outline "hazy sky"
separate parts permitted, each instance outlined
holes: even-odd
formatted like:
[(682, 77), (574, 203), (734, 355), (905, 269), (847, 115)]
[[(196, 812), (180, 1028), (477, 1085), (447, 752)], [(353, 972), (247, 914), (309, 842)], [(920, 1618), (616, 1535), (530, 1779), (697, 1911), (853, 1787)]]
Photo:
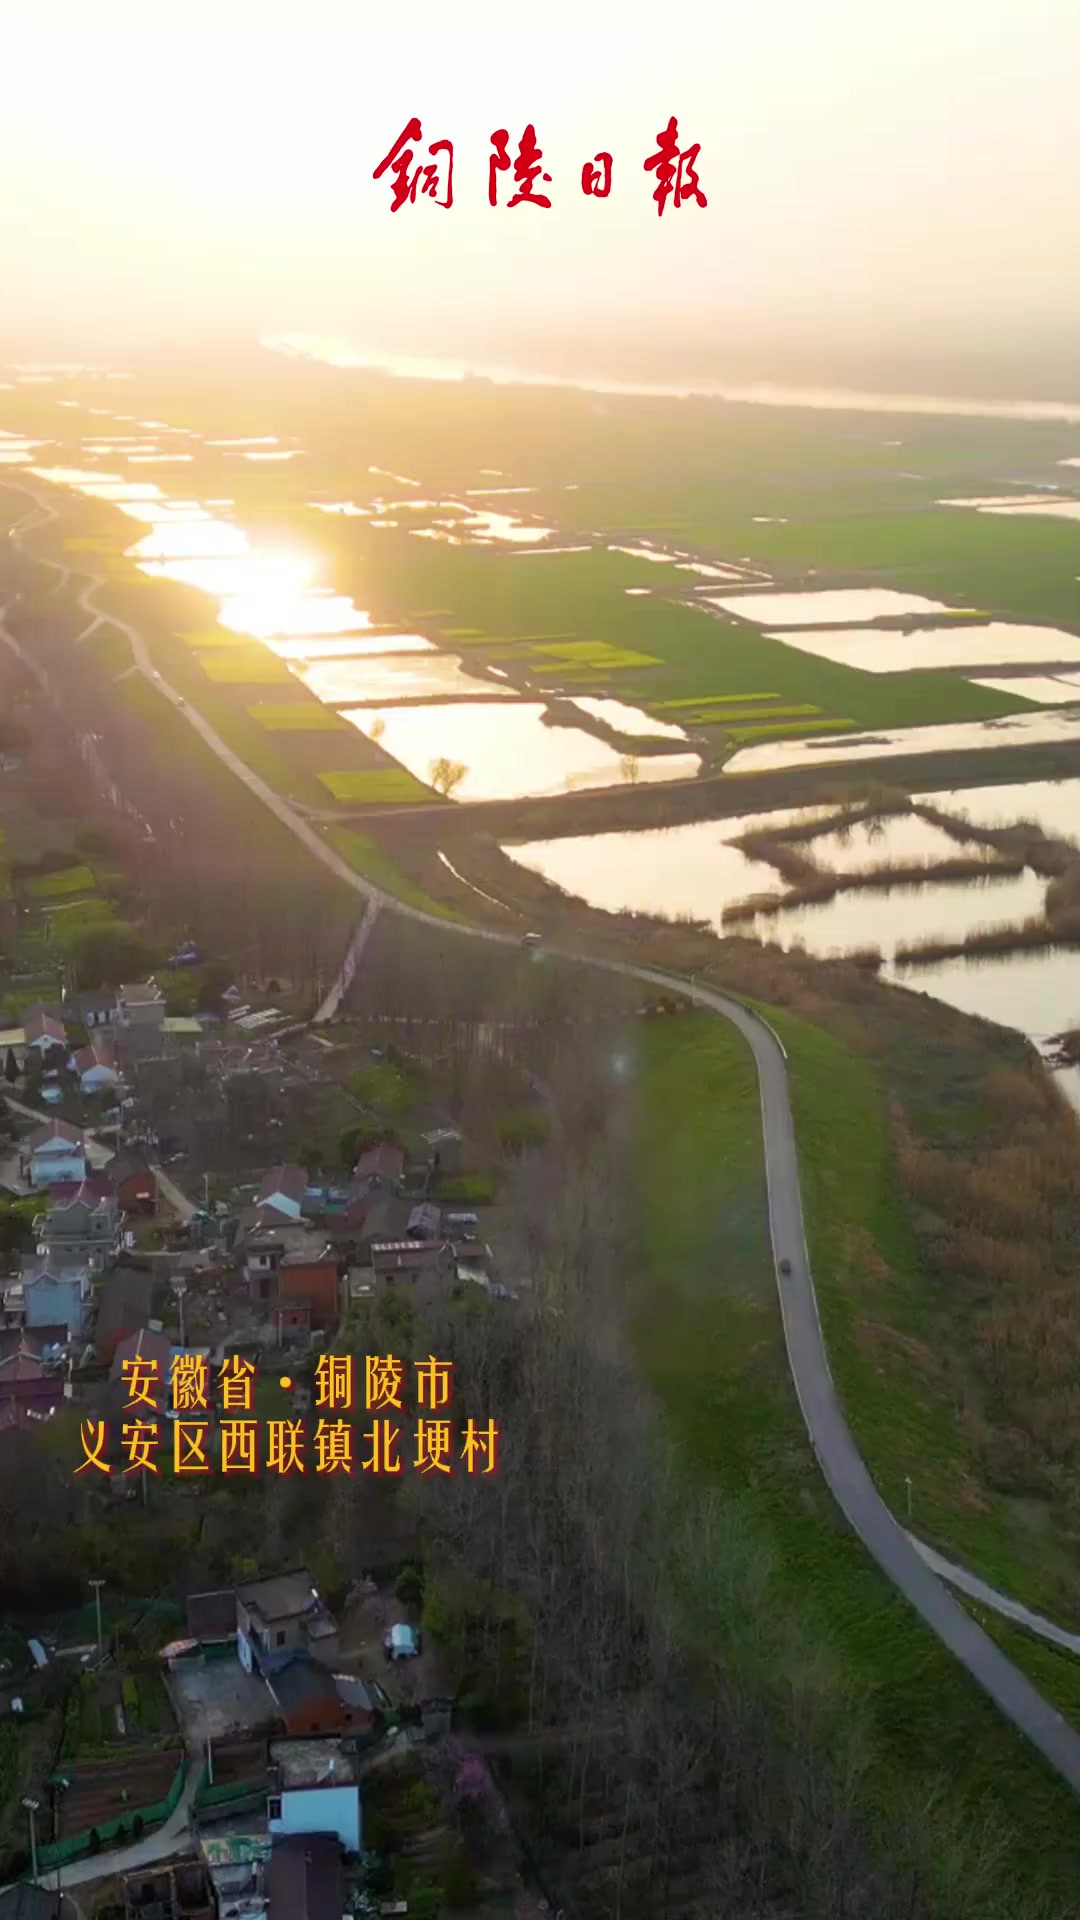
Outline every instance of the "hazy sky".
[[(152, 326), (242, 322), (256, 328), (341, 327), (384, 346), (397, 334), (414, 350), (541, 335), (670, 341), (674, 357), (721, 338), (814, 335), (856, 350), (895, 340), (991, 347), (1018, 334), (1071, 336), (1080, 321), (1080, 0), (649, 0), (548, 0), (547, 4), (415, 0), (375, 7), (365, 0), (35, 0), (5, 9), (0, 144), (0, 285), (7, 328), (66, 318), (72, 333), (105, 322), (120, 343)], [(388, 186), (371, 173), (413, 112), (430, 138), (455, 141), (455, 204), (449, 212), (424, 203), (390, 216)], [(505, 125), (515, 140), (533, 120), (553, 182), (551, 212), (487, 205), (490, 132)], [(657, 216), (643, 162), (672, 112), (685, 139), (701, 141), (700, 176), (710, 204)], [(614, 190), (605, 202), (581, 195), (581, 162), (603, 146), (615, 155)]]

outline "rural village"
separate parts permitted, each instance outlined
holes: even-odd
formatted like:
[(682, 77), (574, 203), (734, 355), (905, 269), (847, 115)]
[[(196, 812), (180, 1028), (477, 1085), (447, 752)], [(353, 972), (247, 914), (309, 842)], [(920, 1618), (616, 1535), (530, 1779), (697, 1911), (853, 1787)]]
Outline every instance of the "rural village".
[[(0, 1463), (19, 1437), (63, 1427), (76, 1475), (81, 1430), (107, 1433), (86, 1494), (122, 1533), (130, 1502), (156, 1502), (175, 1459), (168, 1389), (179, 1355), (205, 1361), (209, 1379), (248, 1373), (258, 1383), (248, 1409), (308, 1437), (326, 1359), (381, 1292), (393, 1287), (517, 1300), (486, 1224), (493, 1183), (470, 1167), (469, 1143), (430, 1101), (420, 1130), (386, 1124), (411, 1065), (392, 1044), (364, 1048), (347, 1025), (321, 1030), (224, 987), (215, 1012), (172, 1017), (153, 978), (32, 1006), (0, 1035), (4, 1093), (0, 1166), (6, 1270), (0, 1281)], [(481, 1743), (456, 1727), (453, 1694), (421, 1627), (423, 1582), (415, 1568), (383, 1565), (342, 1588), (340, 1616), (284, 1544), (275, 1570), (178, 1600), (176, 1569), (161, 1568), (166, 1594), (137, 1603), (93, 1578), (80, 1608), (0, 1639), (0, 1863), (30, 1879), (0, 1894), (2, 1920), (56, 1920), (62, 1913), (115, 1915), (117, 1920), (339, 1920), (343, 1914), (432, 1914), (507, 1889), (515, 1916), (544, 1909), (522, 1886), (515, 1842)], [(289, 1104), (350, 1118), (331, 1169), (271, 1157)], [(157, 1381), (166, 1416), (153, 1422), (161, 1464), (134, 1472), (123, 1437), (138, 1376)], [(198, 1153), (210, 1102), (224, 1109), (229, 1148), (212, 1159)], [(213, 1472), (222, 1469), (221, 1408), (213, 1396), (205, 1420)], [(206, 1489), (173, 1472), (170, 1497), (194, 1499)], [(192, 946), (177, 961), (199, 965)]]

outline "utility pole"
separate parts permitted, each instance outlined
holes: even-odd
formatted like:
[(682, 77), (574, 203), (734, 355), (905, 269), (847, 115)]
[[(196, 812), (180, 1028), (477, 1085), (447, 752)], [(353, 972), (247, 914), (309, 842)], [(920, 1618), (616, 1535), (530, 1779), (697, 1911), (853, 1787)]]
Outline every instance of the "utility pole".
[(36, 1882), (38, 1875), (38, 1864), (37, 1841), (35, 1815), (39, 1808), (39, 1801), (31, 1797), (24, 1797), (22, 1803), (29, 1816), (32, 1879)]
[(97, 1631), (97, 1643), (99, 1655), (103, 1652), (101, 1602), (100, 1595), (101, 1589), (105, 1583), (103, 1578), (92, 1578), (89, 1582), (94, 1591), (96, 1607)]
[[(60, 1803), (62, 1794), (69, 1789), (71, 1782), (66, 1776), (55, 1776), (51, 1783), (53, 1796), (53, 1837), (54, 1843), (60, 1839)], [(59, 1898), (61, 1891), (62, 1855), (58, 1855), (56, 1866), (56, 1890)]]

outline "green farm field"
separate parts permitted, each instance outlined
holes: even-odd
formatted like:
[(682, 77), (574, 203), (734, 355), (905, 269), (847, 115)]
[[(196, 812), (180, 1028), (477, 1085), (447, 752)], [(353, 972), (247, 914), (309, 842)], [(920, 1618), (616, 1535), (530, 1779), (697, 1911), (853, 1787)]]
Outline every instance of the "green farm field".
[[(738, 744), (831, 732), (975, 721), (1031, 710), (1027, 703), (941, 670), (875, 676), (804, 653), (701, 604), (707, 592), (726, 592), (727, 584), (614, 548), (657, 539), (696, 562), (753, 567), (781, 589), (849, 585), (897, 587), (1000, 618), (1080, 630), (1080, 526), (1066, 522), (989, 517), (939, 501), (1070, 485), (1077, 431), (1063, 422), (892, 415), (623, 397), (602, 403), (585, 392), (383, 381), (271, 358), (253, 375), (246, 367), (241, 408), (230, 386), (195, 388), (165, 368), (137, 376), (132, 403), (216, 437), (227, 426), (275, 433), (301, 449), (297, 461), (255, 466), (227, 450), (198, 442), (182, 486), (200, 498), (230, 497), (232, 515), (261, 547), (310, 557), (319, 583), (350, 595), (383, 630), (416, 632), (483, 665), (497, 665), (519, 692), (607, 694), (657, 713), (678, 700), (711, 768)], [(323, 772), (382, 770), (388, 759), (374, 743), (340, 733), (334, 761), (313, 757), (315, 723), (254, 715), (289, 685), (288, 668), (265, 647), (216, 626), (212, 599), (142, 577), (122, 555), (130, 525), (82, 500), (58, 544), (107, 570), (109, 601), (147, 625), (160, 670), (277, 789), (313, 806), (328, 804)], [(556, 551), (413, 537), (474, 508), (513, 512), (552, 529)], [(50, 401), (28, 391), (11, 401), (9, 426), (41, 430)], [(315, 509), (337, 499), (358, 509), (348, 516)]]

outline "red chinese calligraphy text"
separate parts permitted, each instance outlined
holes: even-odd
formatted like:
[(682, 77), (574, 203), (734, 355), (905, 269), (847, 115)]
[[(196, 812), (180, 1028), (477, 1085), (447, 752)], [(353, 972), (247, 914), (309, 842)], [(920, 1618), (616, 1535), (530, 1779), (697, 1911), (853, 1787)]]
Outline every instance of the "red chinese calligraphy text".
[(672, 115), (666, 127), (657, 136), (657, 151), (644, 162), (644, 169), (656, 173), (657, 184), (652, 197), (656, 201), (659, 215), (663, 214), (669, 197), (673, 195), (674, 206), (677, 210), (683, 202), (692, 198), (702, 207), (707, 206), (707, 199), (700, 187), (696, 166), (701, 143), (695, 143), (682, 152), (679, 148), (677, 119)]
[[(422, 129), (419, 117), (413, 117), (373, 173), (373, 179), (378, 180), (388, 169), (393, 177), (391, 211), (396, 213), (405, 203), (415, 204), (418, 192), (445, 209), (453, 205), (453, 144), (445, 139), (430, 143), (427, 150), (432, 157), (431, 161), (418, 163), (412, 172), (415, 153), (412, 143), (422, 140)], [(445, 156), (445, 169), (441, 157)]]
[(505, 129), (494, 131), (491, 137), (492, 145), (495, 150), (489, 158), (489, 201), (492, 206), (498, 205), (497, 177), (500, 172), (509, 171), (512, 165), (516, 191), (506, 204), (509, 209), (524, 203), (546, 208), (551, 206), (550, 198), (533, 190), (538, 177), (546, 183), (551, 184), (551, 175), (541, 171), (542, 151), (537, 142), (535, 128), (531, 122), (526, 126), (518, 147), (517, 159), (511, 164), (508, 151), (509, 134)]

